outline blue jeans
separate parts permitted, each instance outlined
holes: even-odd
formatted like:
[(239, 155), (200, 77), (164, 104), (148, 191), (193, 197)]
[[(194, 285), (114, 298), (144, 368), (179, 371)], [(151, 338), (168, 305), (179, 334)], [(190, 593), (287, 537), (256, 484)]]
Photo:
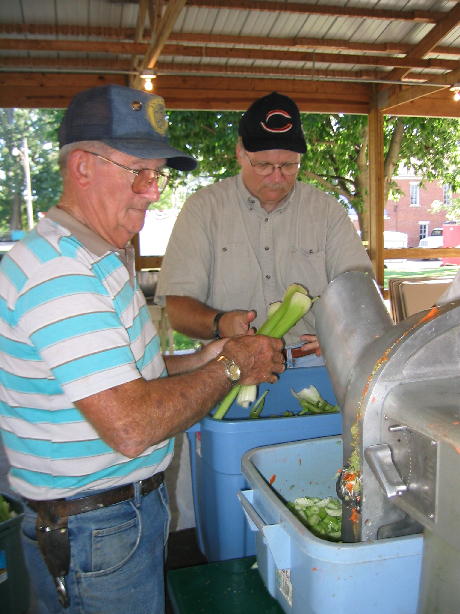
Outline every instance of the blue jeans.
[(60, 606), (54, 583), (39, 550), (35, 536), (35, 523), (36, 515), (26, 504), (22, 532), (24, 551), (37, 607), (34, 614), (133, 614), (163, 614), (165, 606), (164, 570), (165, 554), (170, 518), (167, 491), (164, 484), (144, 497), (140, 496), (138, 484), (135, 484), (135, 495), (133, 499), (100, 509), (69, 517), (68, 523), (71, 558), (69, 573), (66, 577), (66, 586), (70, 601), (70, 607), (65, 609)]

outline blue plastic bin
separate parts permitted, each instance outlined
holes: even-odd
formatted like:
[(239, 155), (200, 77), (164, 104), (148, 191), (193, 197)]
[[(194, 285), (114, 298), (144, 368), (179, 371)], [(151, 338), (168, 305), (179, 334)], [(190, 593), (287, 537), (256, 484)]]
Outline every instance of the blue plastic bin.
[(301, 407), (291, 393), (291, 388), (297, 391), (312, 384), (317, 388), (324, 399), (335, 405), (335, 399), (326, 367), (312, 367), (286, 370), (275, 385), (260, 385), (259, 395), (269, 388), (262, 416), (257, 419), (248, 419), (249, 411), (234, 403), (223, 420), (214, 420), (211, 416), (207, 416), (187, 431), (189, 441), (194, 507), (199, 548), (209, 561), (218, 561), (255, 555), (255, 534), (249, 529), (237, 497), (238, 492), (248, 486), (241, 472), (241, 458), (246, 451), (259, 446), (340, 434), (342, 427), (341, 413), (283, 418), (267, 418), (272, 414), (280, 415), (286, 410), (299, 411)]
[(21, 536), (21, 525), (24, 514), (24, 507), (21, 501), (2, 491), (0, 494), (8, 503), (15, 516), (1, 522), (0, 523), (0, 614), (26, 614), (29, 609), (30, 598), (29, 587), (29, 578), (22, 549)]
[(359, 543), (334, 543), (315, 537), (288, 509), (282, 499), (289, 501), (301, 496), (335, 496), (336, 471), (342, 466), (342, 441), (339, 436), (259, 448), (244, 454), (242, 462), (242, 471), (252, 490), (240, 494), (241, 503), (246, 511), (251, 526), (257, 533), (257, 559), (259, 572), (269, 592), (288, 614), (416, 614), (421, 573), (423, 536), (417, 535)]

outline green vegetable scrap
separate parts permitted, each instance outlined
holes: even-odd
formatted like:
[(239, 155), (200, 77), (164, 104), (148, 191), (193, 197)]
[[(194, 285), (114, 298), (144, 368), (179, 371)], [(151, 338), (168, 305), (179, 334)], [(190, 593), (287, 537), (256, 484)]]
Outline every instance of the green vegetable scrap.
[(252, 408), (248, 417), (252, 419), (259, 418), (261, 412), (262, 412), (265, 402), (265, 398), (268, 393), (267, 389), (259, 398)]
[(309, 387), (303, 389), (298, 392), (291, 390), (292, 394), (299, 402), (302, 408), (298, 415), (329, 413), (334, 413), (339, 411), (339, 406), (330, 404), (321, 397), (315, 386), (311, 385)]
[(287, 502), (287, 506), (302, 523), (316, 536), (331, 541), (340, 541), (341, 537), (342, 503), (339, 500), (331, 497), (322, 498), (312, 497), (300, 497), (291, 502)]
[(0, 495), (0, 522), (3, 522), (8, 520), (15, 515), (14, 511), (11, 510), (9, 505), (8, 503), (3, 496)]

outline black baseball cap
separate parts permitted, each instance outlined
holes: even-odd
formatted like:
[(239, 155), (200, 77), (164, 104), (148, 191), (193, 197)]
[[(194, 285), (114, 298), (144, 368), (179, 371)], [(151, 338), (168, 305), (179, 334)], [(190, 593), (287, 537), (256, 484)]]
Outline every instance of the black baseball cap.
[(252, 152), (276, 149), (283, 149), (303, 154), (306, 150), (306, 145), (301, 123), (298, 107), (292, 99), (276, 92), (272, 93), (256, 100), (242, 116), (239, 125), (239, 134), (246, 150)]
[(167, 138), (168, 123), (165, 116), (165, 105), (162, 97), (119, 85), (108, 85), (93, 88), (79, 92), (71, 101), (62, 121), (59, 131), (59, 139), (60, 147), (74, 142), (91, 140), (100, 141), (119, 151), (141, 158), (166, 158), (167, 166), (180, 170), (193, 170), (197, 165), (197, 161), (191, 156), (171, 146)]

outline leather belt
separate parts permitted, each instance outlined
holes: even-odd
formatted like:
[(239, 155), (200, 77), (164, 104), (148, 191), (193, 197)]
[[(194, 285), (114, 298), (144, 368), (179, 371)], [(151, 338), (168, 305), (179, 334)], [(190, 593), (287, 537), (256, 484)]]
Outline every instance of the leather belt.
[(291, 348), (291, 354), (292, 358), (297, 358), (301, 357), (315, 353), (315, 349), (307, 350), (302, 350), (301, 347), (297, 347), (299, 348)]
[(297, 358), (301, 357), (315, 353), (315, 349), (308, 350), (306, 351), (301, 349), (301, 347), (298, 347), (289, 349), (292, 358)]
[[(25, 499), (30, 508), (38, 513), (45, 512), (47, 516), (56, 519), (75, 515), (91, 511), (105, 507), (131, 499), (134, 495), (134, 485), (131, 483), (96, 494), (74, 499), (58, 499), (37, 501)], [(160, 472), (140, 482), (142, 496), (146, 495), (159, 487), (164, 482), (164, 473)]]

